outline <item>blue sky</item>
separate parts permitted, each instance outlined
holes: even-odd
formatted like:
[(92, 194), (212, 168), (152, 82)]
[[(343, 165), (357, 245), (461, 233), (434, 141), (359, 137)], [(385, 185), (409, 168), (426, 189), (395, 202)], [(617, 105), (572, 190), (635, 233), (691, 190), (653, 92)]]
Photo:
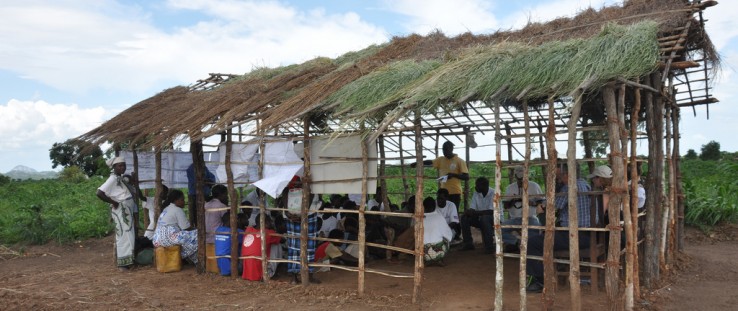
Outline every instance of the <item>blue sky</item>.
[[(0, 7), (0, 174), (20, 164), (39, 170), (51, 170), (48, 150), (52, 144), (77, 136), (99, 125), (124, 109), (169, 87), (189, 84), (214, 72), (243, 74), (255, 67), (285, 65), (308, 60), (318, 56), (332, 57), (376, 43), (386, 42), (392, 37), (416, 33), (425, 34), (436, 28), (451, 36), (471, 30), (476, 34), (521, 27), (529, 20), (544, 21), (561, 16), (570, 16), (590, 6), (597, 8), (620, 1), (594, 0), (513, 1), (491, 0), (396, 0), (362, 1), (338, 0), (309, 1), (163, 0), (154, 1), (78, 0), (32, 1), (3, 0)], [(738, 151), (738, 141), (730, 137), (738, 127), (738, 113), (731, 106), (738, 89), (738, 82), (733, 65), (738, 58), (738, 22), (730, 15), (738, 10), (737, 1), (723, 1), (716, 8), (707, 9), (708, 31), (723, 57), (724, 68), (714, 85), (714, 94), (722, 103), (710, 107), (710, 121), (706, 120), (705, 107), (698, 108), (696, 118), (688, 111), (683, 112), (682, 133), (682, 153), (691, 148), (697, 150), (712, 139), (720, 142), (723, 150)]]

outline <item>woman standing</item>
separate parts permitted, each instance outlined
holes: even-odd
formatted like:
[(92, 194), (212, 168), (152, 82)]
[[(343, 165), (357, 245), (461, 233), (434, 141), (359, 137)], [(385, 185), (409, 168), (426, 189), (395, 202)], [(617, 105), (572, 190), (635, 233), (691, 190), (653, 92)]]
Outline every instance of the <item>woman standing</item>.
[(111, 212), (111, 216), (115, 224), (117, 264), (119, 270), (123, 272), (128, 271), (134, 262), (134, 244), (135, 240), (134, 219), (133, 214), (137, 212), (137, 208), (132, 194), (131, 187), (125, 184), (128, 182), (123, 175), (126, 170), (126, 163), (122, 157), (116, 157), (108, 161), (108, 165), (112, 168), (111, 174), (104, 184), (99, 187), (97, 191), (97, 195), (101, 200), (110, 204)]
[(182, 191), (175, 189), (170, 191), (164, 204), (166, 207), (162, 212), (157, 223), (153, 241), (155, 247), (167, 247), (177, 245), (181, 245), (181, 257), (196, 265), (197, 261), (197, 250), (198, 246), (197, 231), (190, 227), (190, 223), (182, 209), (185, 205), (184, 195)]

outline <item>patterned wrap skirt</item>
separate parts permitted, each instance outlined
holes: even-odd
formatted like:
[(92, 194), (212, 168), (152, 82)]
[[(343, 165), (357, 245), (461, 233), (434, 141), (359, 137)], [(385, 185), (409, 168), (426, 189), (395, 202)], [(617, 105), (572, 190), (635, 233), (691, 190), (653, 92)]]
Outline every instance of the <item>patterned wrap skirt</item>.
[[(300, 241), (301, 223), (297, 222), (287, 221), (287, 235), (291, 237), (287, 238), (288, 253), (286, 258), (289, 260), (300, 261)], [(317, 227), (317, 213), (308, 214), (307, 221), (308, 230), (307, 253), (307, 259), (310, 264), (315, 261), (315, 252), (317, 244), (317, 240), (311, 239), (317, 237), (318, 228)], [(288, 263), (288, 273), (300, 273), (301, 264), (296, 263)], [(310, 273), (314, 272), (314, 267), (309, 267)]]

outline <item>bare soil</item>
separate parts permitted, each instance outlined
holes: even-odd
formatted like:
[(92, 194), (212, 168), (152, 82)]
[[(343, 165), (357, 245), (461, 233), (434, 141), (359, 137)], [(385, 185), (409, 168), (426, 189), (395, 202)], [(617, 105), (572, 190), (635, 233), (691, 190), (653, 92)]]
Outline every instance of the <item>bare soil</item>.
[[(484, 255), (480, 249), (469, 252), (452, 252), (447, 258), (447, 267), (426, 267), (420, 304), (412, 305), (412, 279), (399, 279), (366, 273), (366, 294), (360, 298), (357, 294), (357, 273), (338, 270), (316, 274), (322, 284), (305, 287), (290, 284), (290, 278), (284, 274), (269, 283), (252, 282), (211, 274), (197, 274), (193, 266), (185, 266), (181, 272), (159, 273), (151, 266), (138, 267), (127, 273), (119, 272), (114, 265), (113, 252), (114, 241), (111, 236), (101, 239), (92, 239), (67, 245), (53, 244), (0, 250), (0, 310), (158, 309), (173, 310), (193, 309), (205, 310), (280, 310), (289, 308), (303, 310), (378, 310), (455, 310), (460, 309), (493, 310), (495, 264), (494, 255)], [(738, 226), (722, 228), (711, 236), (690, 228), (685, 254), (679, 258), (674, 270), (682, 269), (672, 277), (667, 277), (663, 287), (647, 293), (639, 308), (656, 310), (729, 310), (738, 307), (737, 257), (738, 251)], [(518, 277), (518, 260), (507, 258), (505, 262), (504, 310), (519, 310)], [(600, 310), (608, 307), (603, 289), (595, 296), (587, 286), (583, 286), (582, 304), (585, 310)], [(385, 270), (412, 272), (412, 262), (390, 265), (381, 260), (368, 262), (368, 267)], [(556, 292), (556, 309), (569, 310), (569, 287), (561, 285)], [(528, 294), (527, 305), (532, 310), (541, 309), (541, 294)]]

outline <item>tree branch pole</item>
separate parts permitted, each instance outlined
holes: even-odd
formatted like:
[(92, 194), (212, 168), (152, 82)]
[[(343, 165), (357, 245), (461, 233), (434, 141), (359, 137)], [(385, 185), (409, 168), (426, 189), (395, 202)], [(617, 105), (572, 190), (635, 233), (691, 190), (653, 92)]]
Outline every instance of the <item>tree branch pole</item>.
[(359, 221), (359, 229), (358, 240), (359, 244), (358, 261), (358, 296), (363, 298), (365, 287), (365, 259), (366, 237), (366, 217), (365, 215), (368, 191), (368, 142), (365, 133), (365, 127), (362, 123), (361, 128), (362, 173), (361, 187), (362, 195), (358, 211)]
[(612, 84), (608, 84), (603, 89), (603, 100), (606, 111), (610, 152), (609, 157), (612, 170), (612, 184), (606, 194), (609, 195), (609, 203), (607, 207), (609, 219), (609, 243), (607, 261), (605, 268), (606, 277), (605, 282), (609, 308), (614, 311), (622, 309), (622, 303), (620, 300), (618, 279), (620, 250), (619, 213), (622, 202), (622, 192), (625, 191), (623, 179), (624, 168), (623, 163), (623, 156), (621, 149), (620, 131), (616, 104), (615, 90)]
[[(238, 238), (237, 215), (239, 202), (237, 202), (237, 197), (234, 182), (231, 164), (232, 152), (233, 151), (232, 130), (228, 130), (226, 134), (225, 167), (227, 179), (227, 186), (230, 199), (229, 202), (230, 207), (229, 214), (230, 218), (229, 222), (231, 239), (230, 240), (231, 244), (230, 249), (231, 258), (230, 262), (231, 270), (231, 277), (236, 278), (240, 277), (234, 272), (238, 271), (238, 260), (236, 260), (236, 254), (238, 254)], [(201, 222), (205, 221), (203, 218)]]
[(555, 228), (555, 199), (556, 179), (557, 153), (555, 143), (555, 136), (556, 130), (554, 118), (554, 96), (548, 98), (548, 125), (546, 135), (546, 141), (548, 156), (548, 165), (546, 169), (546, 219), (545, 226), (543, 262), (544, 266), (544, 280), (543, 303), (543, 309), (548, 310), (552, 309), (555, 299), (555, 292), (556, 272), (553, 260), (553, 249)]
[[(630, 130), (631, 140), (630, 172), (632, 176), (630, 194), (631, 192), (631, 211), (630, 215), (632, 227), (631, 228), (630, 237), (626, 237), (626, 248), (630, 247), (630, 253), (632, 257), (630, 260), (632, 270), (630, 275), (631, 277), (629, 284), (627, 279), (628, 273), (626, 270), (626, 308), (629, 302), (627, 295), (632, 295), (631, 300), (634, 300), (639, 297), (639, 262), (638, 246), (637, 242), (638, 238), (638, 186), (640, 177), (638, 173), (638, 167), (640, 164), (637, 160), (637, 136), (638, 118), (641, 107), (641, 92), (640, 88), (635, 88), (634, 93), (634, 97), (635, 103), (631, 115), (631, 125)], [(629, 291), (629, 287), (632, 287), (632, 291)]]
[(674, 144), (673, 157), (675, 161), (675, 165), (676, 173), (675, 171), (676, 184), (675, 182), (677, 193), (676, 192), (677, 204), (677, 248), (680, 252), (684, 250), (685, 237), (684, 222), (684, 211), (685, 205), (684, 198), (684, 194), (682, 186), (681, 162), (680, 151), (680, 132), (679, 128), (680, 116), (680, 108), (673, 108)]
[(520, 304), (520, 310), (523, 311), (527, 310), (526, 282), (527, 278), (526, 268), (528, 237), (528, 229), (529, 221), (528, 217), (530, 216), (529, 207), (528, 186), (529, 188), (529, 171), (531, 150), (529, 120), (528, 103), (524, 99), (522, 104), (524, 117), (525, 131), (525, 149), (522, 204), (522, 222), (520, 246), (520, 255), (519, 282)]
[[(140, 223), (139, 218), (143, 211), (141, 204), (140, 196), (138, 192), (140, 192), (140, 187), (135, 187), (136, 191), (133, 195), (133, 199), (138, 207), (139, 212), (134, 214), (135, 215), (134, 220), (134, 227), (135, 237), (139, 237), (140, 229), (139, 227)], [(133, 160), (133, 171), (137, 173), (139, 170), (139, 166), (138, 155), (136, 149), (132, 147), (131, 149)], [(148, 226), (149, 220), (147, 213), (144, 217), (144, 231)], [(139, 180), (136, 180), (137, 185)]]
[(495, 138), (496, 149), (495, 154), (496, 158), (495, 179), (494, 215), (495, 245), (496, 245), (495, 254), (496, 259), (495, 290), (495, 298), (494, 303), (495, 311), (499, 311), (503, 310), (503, 289), (504, 283), (503, 264), (504, 256), (503, 251), (502, 234), (500, 225), (502, 216), (502, 208), (500, 204), (501, 178), (502, 163), (501, 156), (501, 141), (500, 118), (500, 101), (495, 100), (495, 109), (494, 107), (496, 129)]
[[(646, 204), (646, 227), (645, 231), (643, 276), (646, 287), (650, 289), (654, 289), (659, 278), (660, 272), (659, 267), (660, 223), (658, 220), (661, 213), (660, 202), (661, 193), (659, 188), (661, 174), (658, 163), (663, 159), (663, 154), (659, 145), (661, 141), (658, 135), (662, 135), (661, 126), (659, 118), (661, 118), (660, 107), (657, 103), (658, 100), (654, 99), (654, 94), (650, 92), (646, 94), (646, 106), (648, 141), (649, 154), (648, 163), (648, 173), (645, 186), (647, 195)], [(647, 82), (654, 86), (661, 80), (657, 72), (648, 77)]]
[[(270, 276), (268, 270), (269, 259), (267, 255), (267, 237), (266, 218), (267, 214), (266, 205), (266, 198), (263, 192), (262, 192), (257, 189), (252, 190), (257, 192), (259, 199), (259, 212), (260, 218), (259, 223), (261, 238), (261, 255), (262, 279), (264, 283), (268, 283), (270, 280)], [(265, 144), (264, 140), (265, 136), (265, 131), (260, 128), (260, 124), (257, 123), (258, 132), (260, 133), (259, 145), (260, 157), (258, 165), (258, 176), (259, 180), (264, 178), (265, 148)]]
[(575, 311), (581, 311), (581, 305), (580, 273), (579, 258), (578, 205), (577, 169), (576, 150), (577, 122), (580, 114), (582, 103), (583, 90), (579, 89), (575, 95), (575, 100), (571, 110), (571, 114), (570, 119), (567, 125), (568, 129), (568, 147), (567, 151), (568, 185), (569, 247), (570, 260), (571, 260), (569, 277), (571, 301), (571, 309)]
[[(398, 142), (398, 146), (400, 157), (400, 165), (401, 175), (403, 176), (402, 180), (403, 188), (403, 201), (407, 200), (408, 198), (408, 191), (409, 187), (406, 178), (403, 177), (406, 176), (405, 171), (405, 166), (403, 152), (403, 150), (404, 152), (402, 140), (403, 142), (403, 132), (399, 132)], [(421, 156), (421, 162), (422, 160), (422, 154)]]
[(424, 266), (424, 235), (423, 220), (424, 216), (423, 201), (423, 187), (424, 189), (423, 179), (424, 169), (422, 152), (423, 154), (421, 131), (421, 118), (419, 110), (415, 110), (414, 121), (415, 129), (414, 133), (415, 137), (416, 167), (416, 180), (415, 207), (414, 211), (415, 219), (414, 233), (415, 239), (414, 285), (412, 302), (416, 304), (420, 301), (421, 293), (421, 288)]
[(155, 176), (155, 186), (156, 184), (155, 193), (155, 199), (154, 203), (155, 213), (155, 229), (158, 224), (158, 220), (163, 208), (162, 203), (163, 202), (159, 199), (163, 191), (162, 183), (161, 168), (162, 156), (160, 147), (156, 147), (155, 152), (155, 165), (156, 169)]
[(310, 185), (310, 122), (309, 117), (305, 117), (303, 124), (304, 161), (303, 178), (301, 182), (302, 186), (302, 198), (300, 216), (301, 225), (300, 226), (300, 264), (301, 284), (306, 288), (310, 283), (309, 278), (310, 280), (309, 266), (307, 254), (308, 234), (308, 210), (311, 204)]
[(206, 256), (205, 249), (205, 235), (204, 206), (204, 193), (203, 188), (205, 184), (204, 180), (205, 168), (203, 157), (202, 142), (200, 141), (191, 142), (190, 148), (193, 160), (194, 171), (196, 180), (196, 199), (195, 206), (197, 223), (196, 224), (198, 235), (198, 248), (197, 259), (198, 257), (197, 270), (198, 273), (205, 273), (205, 267)]

